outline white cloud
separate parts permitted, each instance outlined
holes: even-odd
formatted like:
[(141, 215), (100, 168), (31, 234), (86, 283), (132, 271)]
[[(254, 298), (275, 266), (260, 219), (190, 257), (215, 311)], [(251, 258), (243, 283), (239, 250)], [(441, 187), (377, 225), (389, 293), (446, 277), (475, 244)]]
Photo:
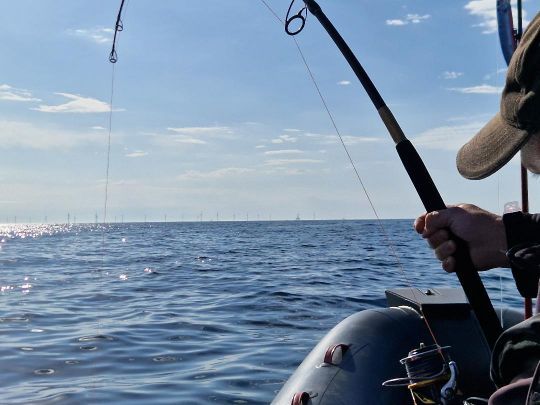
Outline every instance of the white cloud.
[(233, 134), (233, 130), (229, 127), (219, 126), (210, 126), (206, 127), (168, 127), (167, 130), (180, 134), (193, 136), (208, 135)]
[(124, 156), (131, 158), (135, 158), (147, 156), (148, 154), (147, 152), (141, 151), (138, 150), (127, 154)]
[(350, 145), (360, 144), (367, 143), (372, 143), (381, 142), (382, 140), (381, 138), (373, 137), (350, 136), (342, 136), (342, 138), (345, 144)]
[(342, 86), (346, 86), (351, 84), (351, 82), (347, 80), (344, 80), (337, 82), (337, 84)]
[(164, 148), (168, 148), (177, 147), (181, 145), (205, 145), (209, 143), (202, 139), (192, 136), (174, 133), (151, 133), (145, 132), (140, 134), (149, 138), (153, 144)]
[(504, 88), (485, 84), (481, 85), (461, 88), (449, 88), (448, 90), (454, 91), (466, 94), (500, 94)]
[(401, 19), (390, 19), (386, 20), (386, 25), (393, 26), (402, 26), (406, 25), (410, 23), (414, 24), (418, 24), (425, 20), (431, 18), (431, 15), (427, 14), (423, 15), (415, 14), (407, 14), (405, 18)]
[(287, 149), (285, 150), (277, 150), (267, 151), (263, 153), (266, 155), (274, 155), (293, 154), (301, 154), (305, 153), (301, 150), (295, 149)]
[[(484, 77), (484, 80), (490, 80), (494, 77), (505, 75), (503, 77), (505, 76), (507, 71), (507, 67), (505, 67), (503, 68), (497, 69), (495, 72), (486, 74)], [(503, 80), (503, 78), (500, 79)]]
[(133, 186), (140, 185), (139, 181), (138, 181), (134, 179), (128, 179), (130, 180), (121, 179), (123, 180), (119, 180), (111, 182), (111, 185), (116, 186)]
[(175, 136), (177, 137), (173, 137), (173, 141), (177, 143), (191, 144), (195, 144), (202, 145), (207, 144), (207, 142), (203, 140), (195, 138), (186, 137), (182, 136)]
[(393, 26), (402, 26), (408, 24), (408, 22), (400, 19), (392, 19), (390, 20), (386, 20), (386, 25)]
[(456, 79), (462, 76), (463, 76), (463, 74), (462, 72), (450, 71), (446, 71), (442, 73), (442, 77), (447, 80), (451, 80)]
[(98, 130), (102, 131), (100, 130), (104, 130), (107, 129), (101, 126), (93, 126), (92, 129), (94, 130)]
[(319, 138), (323, 137), (323, 135), (316, 133), (314, 133), (308, 132), (304, 134), (305, 137), (314, 138)]
[(419, 147), (424, 147), (430, 149), (435, 149), (452, 151), (456, 151), (481, 129), (486, 122), (472, 122), (463, 125), (445, 126), (434, 128), (425, 131), (416, 137), (412, 138), (412, 142)]
[(272, 176), (294, 176), (315, 174), (318, 175), (322, 173), (328, 173), (325, 169), (318, 167), (316, 170), (303, 167), (287, 166), (267, 166), (267, 169), (262, 171), (262, 173)]
[(298, 140), (296, 139), (298, 138), (290, 136), (286, 134), (282, 134), (284, 135), (281, 135), (277, 138), (271, 140), (271, 142), (275, 144), (279, 144), (287, 142), (294, 143)]
[(298, 129), (290, 128), (284, 129), (285, 132), (294, 132), (299, 133), (297, 132), (302, 132), (302, 130)]
[(5, 84), (0, 84), (0, 100), (22, 102), (37, 102), (41, 101), (41, 99), (33, 97), (31, 93), (28, 90), (15, 88), (9, 85)]
[[(375, 137), (371, 137), (353, 136), (344, 135), (341, 137), (346, 145), (353, 145), (367, 143), (374, 143), (383, 141), (383, 139)], [(326, 135), (321, 142), (323, 144), (333, 144), (341, 142), (337, 135)]]
[(417, 24), (421, 22), (430, 18), (431, 16), (428, 14), (423, 15), (415, 14), (408, 14), (407, 16), (407, 20), (414, 24)]
[[(350, 145), (370, 143), (375, 143), (379, 142), (386, 141), (386, 138), (364, 136), (360, 136), (342, 135), (342, 138), (345, 144)], [(340, 142), (339, 137), (335, 134), (323, 134), (308, 132), (302, 135), (308, 138), (312, 138), (312, 142), (316, 141), (321, 144), (327, 145), (328, 144), (335, 144)], [(280, 143), (279, 141), (274, 143)]]
[(474, 26), (482, 28), (482, 33), (487, 34), (491, 34), (497, 32), (498, 28), (497, 21), (496, 9), (496, 5), (495, 1), (489, 0), (470, 0), (464, 7), (470, 14), (479, 18), (480, 22)]
[(105, 143), (105, 138), (101, 136), (96, 136), (96, 132), (81, 133), (77, 132), (73, 132), (55, 128), (49, 129), (42, 126), (36, 126), (31, 123), (1, 120), (0, 123), (0, 148), (9, 148), (18, 147), (43, 150), (48, 149), (70, 149), (77, 146), (86, 145), (90, 143)]
[[(105, 113), (110, 111), (110, 105), (107, 103), (93, 98), (83, 97), (78, 95), (66, 93), (55, 93), (55, 94), (72, 100), (59, 105), (42, 105), (32, 110), (49, 113)], [(121, 111), (120, 109), (115, 111)]]
[(77, 29), (69, 30), (68, 33), (75, 36), (84, 38), (92, 41), (98, 44), (108, 44), (112, 43), (112, 41), (114, 34), (114, 29), (108, 28), (96, 27), (98, 28), (84, 29)]
[(257, 149), (262, 149), (266, 148), (266, 145), (258, 145), (254, 147)]
[[(487, 34), (492, 34), (498, 32), (497, 14), (495, 1), (490, 0), (470, 0), (464, 7), (470, 14), (479, 18), (481, 22), (474, 26), (482, 28), (482, 33)], [(516, 4), (516, 2), (511, 2), (512, 6), (512, 15), (515, 21), (518, 14)], [(528, 23), (526, 10), (523, 10), (523, 21), (525, 27)], [(514, 24), (515, 28), (518, 24)]]
[(294, 164), (306, 164), (304, 163), (313, 164), (319, 164), (324, 162), (322, 160), (310, 159), (270, 159), (265, 162), (265, 165), (270, 166), (280, 166)]
[(171, 135), (166, 135), (167, 140), (163, 140), (165, 144), (171, 141), (174, 143), (186, 144), (201, 145), (208, 144), (208, 142), (200, 138), (203, 137), (232, 138), (234, 133), (232, 128), (224, 126), (207, 126), (205, 127), (168, 127), (167, 130), (174, 133)]
[(445, 120), (448, 122), (463, 122), (482, 121), (487, 121), (492, 118), (493, 114), (491, 113), (488, 114), (484, 113), (483, 114), (467, 115), (460, 116), (450, 117)]
[(240, 176), (241, 175), (253, 172), (255, 169), (243, 168), (232, 167), (228, 168), (223, 168), (211, 171), (205, 172), (194, 170), (190, 170), (176, 177), (179, 180), (187, 180), (210, 179), (222, 179), (228, 177)]

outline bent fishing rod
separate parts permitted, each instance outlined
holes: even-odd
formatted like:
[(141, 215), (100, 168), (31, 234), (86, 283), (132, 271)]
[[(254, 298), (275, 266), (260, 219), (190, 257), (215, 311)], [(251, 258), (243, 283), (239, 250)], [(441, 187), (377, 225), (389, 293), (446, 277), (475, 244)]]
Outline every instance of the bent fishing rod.
[[(412, 144), (406, 137), (397, 121), (368, 75), (352, 51), (315, 0), (303, 0), (305, 6), (296, 14), (290, 17), (293, 0), (287, 14), (285, 28), (288, 35), (297, 35), (304, 27), (307, 15), (307, 10), (316, 17), (335, 43), (347, 61), (367, 93), (380, 116), (394, 142), (398, 154), (427, 212), (442, 210), (447, 208), (430, 175), (421, 158)], [(467, 244), (465, 241), (451, 234), (451, 238), (456, 244), (457, 248), (454, 256), (456, 260), (456, 273), (467, 298), (483, 332), (489, 346), (492, 350), (496, 340), (502, 332), (502, 328), (492, 304), (478, 273), (472, 262)], [(291, 23), (300, 24), (298, 29), (291, 31)]]

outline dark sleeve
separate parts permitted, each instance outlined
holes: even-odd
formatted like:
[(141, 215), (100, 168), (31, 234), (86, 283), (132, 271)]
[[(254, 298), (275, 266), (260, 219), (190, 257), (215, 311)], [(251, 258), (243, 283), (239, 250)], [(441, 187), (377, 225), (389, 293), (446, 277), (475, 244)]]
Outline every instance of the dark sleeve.
[(512, 271), (518, 290), (523, 297), (536, 298), (538, 289), (538, 283), (540, 275), (540, 214), (527, 214), (520, 212), (516, 212), (503, 215), (503, 220), (506, 232), (508, 250), (507, 255), (511, 265)]
[(493, 350), (491, 364), (491, 378), (498, 388), (511, 383), (517, 376), (522, 375), (532, 376), (540, 359), (540, 315), (536, 315), (510, 328), (503, 332), (497, 341)]

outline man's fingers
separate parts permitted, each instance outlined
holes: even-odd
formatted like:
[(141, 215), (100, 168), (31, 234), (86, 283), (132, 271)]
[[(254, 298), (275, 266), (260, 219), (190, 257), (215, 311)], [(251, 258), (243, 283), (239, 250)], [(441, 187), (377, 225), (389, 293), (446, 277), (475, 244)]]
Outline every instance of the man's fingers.
[(434, 211), (426, 215), (425, 220), (425, 227), (423, 235), (425, 237), (429, 237), (435, 232), (441, 229), (446, 228), (450, 228), (451, 221), (451, 217), (453, 213), (452, 208), (448, 208), (440, 211)]
[(442, 262), (442, 268), (447, 272), (454, 272), (456, 264), (455, 259), (453, 256), (449, 256), (444, 260)]
[(449, 234), (447, 230), (445, 229), (440, 229), (432, 234), (427, 240), (430, 247), (434, 249), (436, 248), (443, 243), (449, 240)]
[(428, 213), (424, 213), (415, 220), (414, 225), (415, 230), (423, 236), (427, 241), (430, 247), (433, 248), (436, 256), (442, 263), (442, 268), (448, 272), (454, 272), (456, 269), (456, 260), (454, 256), (457, 249), (456, 243), (449, 239), (451, 230), (457, 219), (455, 218), (461, 216), (464, 206), (457, 206), (453, 205), (439, 211), (435, 211)]
[(438, 259), (442, 261), (443, 261), (454, 254), (456, 250), (456, 246), (454, 241), (450, 240), (447, 241), (442, 243), (436, 248), (435, 249), (435, 254)]
[(425, 226), (425, 218), (427, 214), (428, 213), (424, 213), (416, 219), (413, 226), (417, 233), (421, 234), (424, 232)]

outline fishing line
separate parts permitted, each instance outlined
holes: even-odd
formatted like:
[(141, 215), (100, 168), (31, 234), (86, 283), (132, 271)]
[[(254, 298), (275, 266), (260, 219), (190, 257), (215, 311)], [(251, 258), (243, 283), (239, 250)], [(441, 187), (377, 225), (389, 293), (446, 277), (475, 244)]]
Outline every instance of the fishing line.
[[(415, 301), (418, 301), (415, 290), (409, 278), (406, 273), (389, 234), (383, 224), (357, 168), (339, 130), (328, 105), (321, 91), (316, 79), (298, 42), (294, 35), (298, 34), (304, 27), (305, 23), (305, 18), (302, 9), (292, 17), (290, 17), (290, 12), (295, 0), (292, 0), (287, 13), (288, 19), (285, 23), (270, 6), (266, 0), (260, 0), (279, 22), (285, 27), (286, 31), (293, 39), (300, 56), (306, 68), (310, 78), (316, 90), (342, 146), (354, 171), (364, 193), (375, 216), (378, 227), (388, 245), (398, 267), (405, 282), (411, 290)], [(420, 306), (419, 308), (423, 319), (429, 332), (437, 346), (438, 342), (427, 319)], [(302, 19), (301, 28), (296, 30), (291, 30), (287, 27), (298, 18)]]
[(112, 136), (112, 128), (113, 106), (114, 91), (115, 71), (115, 65), (113, 62), (112, 66), (111, 79), (111, 86), (109, 104), (110, 108), (109, 112), (108, 133), (107, 144), (106, 167), (105, 192), (104, 204), (103, 215), (103, 223), (105, 226), (107, 218), (108, 196), (110, 165), (111, 142)]
[[(111, 51), (109, 55), (109, 60), (112, 64), (111, 73), (109, 105), (108, 127), (105, 176), (105, 184), (103, 210), (102, 231), (102, 237), (101, 246), (102, 250), (101, 259), (101, 265), (99, 269), (98, 275), (101, 285), (103, 282), (103, 270), (105, 269), (106, 245), (106, 238), (108, 230), (107, 223), (108, 195), (109, 191), (110, 169), (112, 136), (113, 108), (115, 81), (115, 64), (118, 59), (116, 51), (117, 37), (118, 32), (123, 31), (122, 15), (122, 11), (124, 7), (125, 0), (122, 0), (115, 24), (115, 29)], [(102, 323), (100, 318), (98, 316), (97, 323), (97, 335), (101, 336)], [(95, 380), (94, 387), (97, 387), (97, 380)], [(105, 290), (103, 286), (98, 293)]]
[(117, 34), (123, 30), (123, 24), (122, 17), (125, 5), (127, 11), (127, 5), (130, 1), (122, 0), (120, 5), (115, 24), (115, 29), (113, 38), (111, 51), (109, 55), (109, 61), (112, 65), (109, 104), (108, 132), (107, 143), (106, 168), (105, 183), (105, 190), (103, 214), (103, 221), (102, 221), (104, 228), (102, 244), (103, 242), (103, 250), (105, 246), (105, 239), (107, 218), (108, 200), (110, 173), (110, 162), (113, 118), (113, 107), (115, 83), (115, 65), (118, 60), (117, 52), (116, 49), (118, 41)]
[(121, 0), (121, 2), (115, 24), (115, 29), (113, 38), (111, 51), (109, 55), (109, 61), (112, 63), (109, 105), (108, 131), (107, 144), (106, 166), (105, 185), (105, 190), (103, 214), (103, 220), (102, 222), (104, 227), (102, 244), (104, 250), (105, 244), (106, 227), (107, 219), (108, 198), (110, 174), (110, 163), (112, 131), (113, 115), (114, 87), (115, 89), (115, 65), (118, 59), (116, 48), (118, 40), (117, 36), (119, 32), (123, 31), (123, 27), (122, 14), (127, 0)]
[[(298, 42), (296, 38), (293, 36), (300, 32), (304, 25), (305, 19), (302, 15), (303, 11), (308, 9), (304, 7), (294, 16), (289, 18), (287, 23), (284, 23), (268, 4), (265, 0), (260, 1), (269, 9), (279, 22), (287, 27), (296, 18), (304, 18), (301, 29), (291, 31), (287, 28), (287, 33), (292, 36), (293, 40), (310, 78), (317, 92), (327, 114), (337, 135), (350, 163), (361, 186), (371, 208), (386, 239), (389, 238), (375, 207), (349, 151), (337, 126), (336, 122), (324, 97), (321, 91), (317, 81)], [(295, 0), (293, 0), (290, 5), (287, 14), (288, 17)], [(396, 261), (401, 266), (398, 256), (395, 254)]]
[[(503, 288), (503, 270), (499, 268), (499, 281), (500, 303), (500, 314), (499, 318), (500, 318), (501, 327), (504, 327), (503, 316), (504, 293)], [(501, 178), (501, 171), (497, 175), (497, 212), (501, 212), (500, 190)], [(501, 83), (500, 76), (501, 78), (500, 71), (499, 58), (496, 56), (496, 83), (499, 84)], [(493, 54), (497, 55), (498, 51)], [(503, 209), (504, 212), (504, 206)]]

